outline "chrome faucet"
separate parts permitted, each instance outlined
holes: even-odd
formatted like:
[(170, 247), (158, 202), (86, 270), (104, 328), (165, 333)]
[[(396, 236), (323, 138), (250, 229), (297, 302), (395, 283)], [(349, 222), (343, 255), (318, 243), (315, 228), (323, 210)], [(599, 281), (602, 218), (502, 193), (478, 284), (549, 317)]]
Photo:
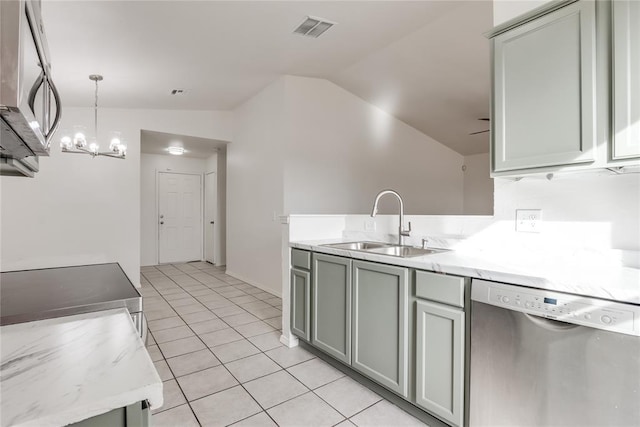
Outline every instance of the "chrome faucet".
[(378, 209), (378, 203), (381, 197), (386, 194), (391, 194), (397, 197), (399, 204), (400, 209), (399, 216), (399, 245), (403, 246), (405, 236), (409, 237), (411, 230), (411, 222), (408, 223), (408, 229), (404, 230), (404, 206), (403, 201), (400, 195), (396, 191), (388, 189), (390, 190), (384, 190), (379, 193), (378, 194), (375, 199), (371, 215), (371, 217), (375, 217), (377, 213)]

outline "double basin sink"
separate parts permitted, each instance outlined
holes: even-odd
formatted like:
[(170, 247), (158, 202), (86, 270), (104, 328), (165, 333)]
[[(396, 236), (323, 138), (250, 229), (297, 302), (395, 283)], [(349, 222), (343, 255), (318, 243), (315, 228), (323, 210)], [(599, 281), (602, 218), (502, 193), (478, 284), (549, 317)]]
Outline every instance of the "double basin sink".
[(351, 242), (343, 243), (325, 244), (321, 246), (331, 247), (339, 249), (358, 251), (376, 254), (406, 258), (407, 257), (414, 257), (427, 255), (444, 252), (444, 250), (429, 249), (398, 245), (388, 243), (361, 241), (363, 242)]

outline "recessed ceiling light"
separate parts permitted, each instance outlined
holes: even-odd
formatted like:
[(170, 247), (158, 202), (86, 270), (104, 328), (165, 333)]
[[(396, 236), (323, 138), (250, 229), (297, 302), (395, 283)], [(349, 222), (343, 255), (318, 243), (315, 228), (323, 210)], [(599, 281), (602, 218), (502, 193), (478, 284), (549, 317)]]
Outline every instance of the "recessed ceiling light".
[(335, 24), (335, 23), (322, 18), (307, 16), (305, 20), (293, 31), (293, 33), (315, 38), (319, 37), (321, 35)]
[(167, 148), (168, 152), (173, 155), (182, 155), (184, 152), (185, 151), (183, 147), (178, 147), (172, 146)]

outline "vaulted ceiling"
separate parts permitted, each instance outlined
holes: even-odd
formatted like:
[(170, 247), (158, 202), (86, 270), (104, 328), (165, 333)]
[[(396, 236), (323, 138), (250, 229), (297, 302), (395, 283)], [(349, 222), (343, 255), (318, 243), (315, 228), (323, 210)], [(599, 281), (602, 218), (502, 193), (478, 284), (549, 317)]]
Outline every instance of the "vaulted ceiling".
[[(455, 1), (122, 1), (68, 1), (44, 0), (42, 8), (55, 77), (65, 106), (91, 106), (93, 102), (93, 83), (87, 79), (89, 74), (100, 73), (106, 78), (100, 85), (100, 107), (160, 109), (232, 110), (283, 74), (323, 78), (330, 80), (462, 154), (488, 152), (488, 134), (468, 135), (485, 128), (486, 123), (476, 120), (489, 115), (489, 44), (482, 34), (492, 26), (492, 2), (483, 0)], [(308, 15), (322, 17), (337, 24), (316, 40), (291, 33)], [(172, 89), (184, 89), (182, 96), (171, 95)]]

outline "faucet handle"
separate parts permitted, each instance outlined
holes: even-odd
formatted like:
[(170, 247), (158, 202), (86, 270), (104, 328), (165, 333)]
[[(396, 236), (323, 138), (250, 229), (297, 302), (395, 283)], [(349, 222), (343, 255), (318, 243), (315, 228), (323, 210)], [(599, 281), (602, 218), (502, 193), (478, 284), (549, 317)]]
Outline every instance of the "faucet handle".
[(400, 228), (400, 235), (403, 236), (410, 236), (410, 232), (412, 231), (411, 227), (411, 223), (409, 220), (408, 225), (408, 229), (403, 229), (402, 225)]

